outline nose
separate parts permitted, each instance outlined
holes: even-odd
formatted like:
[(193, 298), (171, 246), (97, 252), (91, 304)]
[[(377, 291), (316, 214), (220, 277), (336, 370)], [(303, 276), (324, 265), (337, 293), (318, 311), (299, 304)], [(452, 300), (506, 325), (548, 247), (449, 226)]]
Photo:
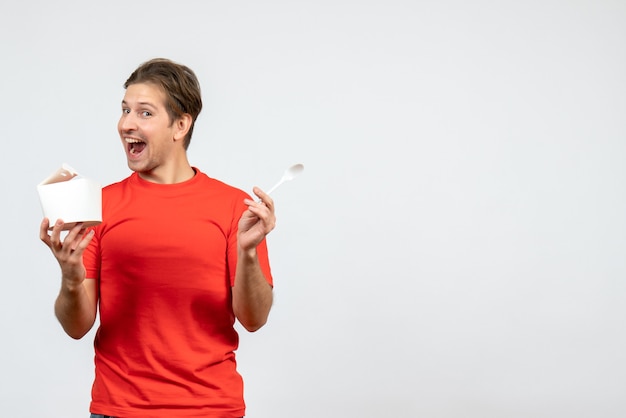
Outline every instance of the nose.
[(130, 113), (123, 113), (118, 123), (118, 129), (122, 132), (127, 132), (131, 131), (136, 130), (136, 122), (133, 116), (132, 112)]

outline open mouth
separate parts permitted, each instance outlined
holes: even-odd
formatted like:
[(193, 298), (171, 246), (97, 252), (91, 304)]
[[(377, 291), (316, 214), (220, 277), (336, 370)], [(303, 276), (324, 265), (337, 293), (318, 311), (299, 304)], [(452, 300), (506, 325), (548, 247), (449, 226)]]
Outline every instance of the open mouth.
[(140, 140), (132, 138), (125, 138), (127, 145), (128, 152), (132, 155), (135, 155), (140, 153), (145, 149), (146, 145), (146, 143)]

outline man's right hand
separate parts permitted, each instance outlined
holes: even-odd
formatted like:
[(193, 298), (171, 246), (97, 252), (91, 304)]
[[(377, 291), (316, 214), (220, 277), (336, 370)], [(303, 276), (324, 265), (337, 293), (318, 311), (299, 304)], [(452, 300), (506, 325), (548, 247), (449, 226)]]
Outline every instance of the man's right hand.
[(86, 234), (82, 224), (78, 224), (71, 229), (61, 242), (61, 234), (64, 224), (61, 219), (57, 220), (50, 234), (49, 231), (50, 226), (49, 219), (44, 218), (40, 226), (40, 238), (50, 249), (60, 265), (62, 273), (62, 279), (65, 285), (69, 287), (74, 287), (82, 284), (85, 279), (86, 273), (82, 259), (83, 253), (91, 241), (93, 234), (93, 230)]

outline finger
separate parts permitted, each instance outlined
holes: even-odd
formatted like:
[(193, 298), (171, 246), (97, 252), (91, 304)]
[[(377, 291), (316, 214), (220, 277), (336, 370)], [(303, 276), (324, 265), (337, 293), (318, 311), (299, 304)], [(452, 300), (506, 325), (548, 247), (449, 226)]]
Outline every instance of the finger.
[(61, 232), (63, 228), (64, 222), (60, 219), (58, 219), (55, 223), (52, 229), (52, 232), (50, 236), (50, 241), (53, 247), (53, 249), (61, 249), (62, 245), (60, 237)]
[(261, 188), (255, 186), (253, 189), (254, 194), (260, 199), (262, 203), (264, 203), (267, 207), (272, 208), (273, 208), (274, 203), (272, 198), (271, 198), (269, 194), (265, 193)]
[(63, 248), (69, 248), (72, 252), (76, 247), (80, 239), (82, 239), (85, 229), (82, 223), (77, 223), (69, 232), (65, 238), (63, 242)]
[(262, 189), (256, 186), (254, 186), (253, 189), (253, 193), (262, 200), (268, 196)]
[(50, 241), (50, 237), (48, 233), (49, 225), (49, 219), (44, 217), (40, 225), (40, 238), (47, 246), (51, 245)]
[(265, 234), (269, 233), (275, 226), (276, 218), (272, 209), (267, 207), (264, 203), (260, 203), (254, 206), (250, 206), (248, 210), (255, 216), (257, 220), (256, 222), (263, 230)]
[(95, 234), (93, 229), (86, 234), (84, 235), (81, 234), (82, 239), (78, 242), (73, 250), (73, 255), (77, 257), (82, 257), (82, 255), (84, 251), (89, 245), (94, 235)]
[(248, 203), (248, 209), (247, 211), (249, 214), (248, 218), (265, 218), (271, 214), (271, 212), (264, 202), (256, 202), (252, 201), (254, 202)]
[(67, 239), (73, 240), (74, 239), (82, 232), (84, 233), (85, 228), (84, 228), (82, 223), (78, 223), (70, 229), (66, 238)]

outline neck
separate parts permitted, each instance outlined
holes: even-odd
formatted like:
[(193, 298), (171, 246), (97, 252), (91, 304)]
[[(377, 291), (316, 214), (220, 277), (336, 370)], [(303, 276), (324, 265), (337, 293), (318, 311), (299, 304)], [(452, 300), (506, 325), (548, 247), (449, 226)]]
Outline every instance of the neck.
[(143, 179), (154, 183), (165, 184), (174, 184), (183, 182), (189, 180), (194, 177), (195, 172), (187, 160), (185, 158), (185, 161), (177, 164), (172, 163), (165, 166), (160, 166), (148, 171), (138, 171), (137, 174)]

